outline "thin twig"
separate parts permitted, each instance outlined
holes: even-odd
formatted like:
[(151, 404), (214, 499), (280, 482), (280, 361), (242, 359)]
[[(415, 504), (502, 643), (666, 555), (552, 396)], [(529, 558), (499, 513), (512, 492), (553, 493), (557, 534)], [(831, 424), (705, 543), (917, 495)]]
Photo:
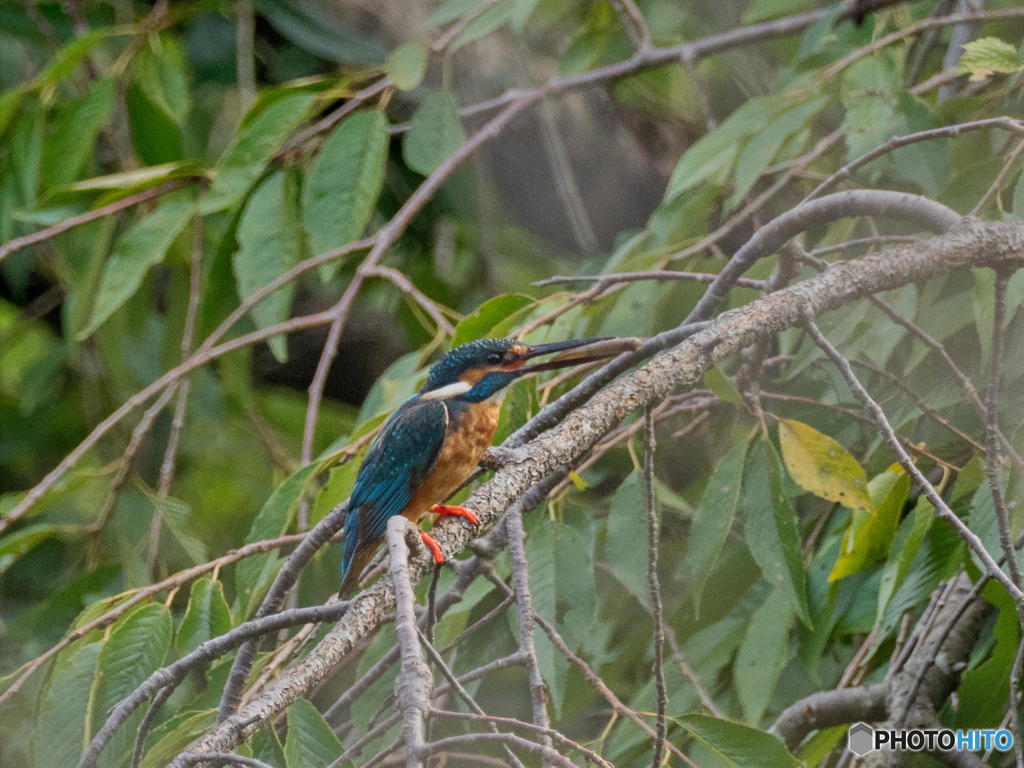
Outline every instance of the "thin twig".
[(416, 623), (415, 598), (408, 568), (409, 550), (407, 540), (418, 536), (409, 521), (401, 515), (394, 515), (387, 523), (387, 545), (389, 557), (389, 572), (395, 592), (395, 625), (400, 654), (401, 666), (396, 685), (396, 693), (403, 718), (402, 735), (405, 746), (407, 768), (419, 768), (423, 765), (421, 751), (425, 741), (425, 717), (429, 707), (432, 678), (423, 656)]
[[(538, 287), (585, 282), (593, 282), (605, 285), (620, 283), (651, 280), (658, 281), (672, 281), (676, 280), (709, 283), (713, 282), (716, 275), (709, 273), (700, 273), (666, 270), (651, 270), (645, 271), (618, 273), (612, 273), (601, 275), (586, 275), (564, 276), (559, 275), (533, 282), (532, 285)], [(734, 285), (765, 291), (767, 287), (766, 281), (746, 278), (739, 278)]]
[[(528, 676), (533, 722), (542, 729), (550, 729), (550, 722), (547, 711), (548, 695), (539, 666), (534, 639), (534, 617), (525, 548), (525, 532), (523, 526), (520, 505), (513, 505), (505, 515), (505, 524), (508, 540), (508, 549), (512, 565), (512, 574), (515, 599), (519, 616), (519, 650), (527, 660), (526, 664)], [(541, 742), (546, 748), (551, 746), (550, 736), (542, 735)]]
[[(151, 524), (147, 555), (147, 569), (150, 574), (155, 574), (155, 570), (161, 530), (162, 505), (169, 496), (172, 482), (178, 445), (184, 428), (185, 415), (191, 384), (191, 377), (184, 377), (179, 383), (170, 432), (160, 469), (157, 487), (157, 503), (154, 507), (154, 514)], [(202, 294), (203, 276), (202, 268), (203, 256), (204, 218), (198, 217), (194, 221), (189, 295), (183, 332), (179, 347), (182, 361), (186, 360), (191, 352), (195, 327)]]
[(643, 419), (646, 442), (643, 471), (644, 491), (648, 533), (648, 566), (647, 575), (653, 624), (654, 650), (653, 669), (657, 699), (656, 733), (653, 750), (652, 768), (659, 768), (663, 760), (667, 730), (666, 714), (668, 697), (663, 665), (664, 645), (664, 626), (660, 584), (658, 574), (658, 549), (660, 529), (654, 482), (655, 426), (652, 406), (646, 406)]
[[(992, 331), (985, 401), (985, 437), (987, 449), (985, 459), (985, 474), (992, 498), (997, 522), (1000, 544), (1007, 562), (1010, 579), (1019, 589), (1024, 590), (1024, 579), (1013, 545), (1010, 529), (1010, 516), (1007, 508), (1000, 477), (999, 413), (1000, 382), (1004, 350), (1006, 310), (1006, 290), (1009, 273), (1005, 270), (996, 270), (992, 319)], [(1024, 621), (1024, 604), (1018, 608)]]
[(70, 217), (36, 232), (12, 239), (0, 246), (0, 262), (11, 254), (24, 248), (45, 241), (79, 226), (114, 214), (118, 212), (169, 193), (195, 182), (196, 178), (184, 178), (170, 181), (158, 186), (134, 194), (87, 212)]

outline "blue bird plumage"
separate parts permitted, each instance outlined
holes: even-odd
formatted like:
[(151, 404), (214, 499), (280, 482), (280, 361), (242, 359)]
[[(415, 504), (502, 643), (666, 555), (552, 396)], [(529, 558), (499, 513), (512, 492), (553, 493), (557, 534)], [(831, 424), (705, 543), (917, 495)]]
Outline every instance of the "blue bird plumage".
[[(414, 522), (433, 508), (441, 514), (458, 514), (476, 522), (473, 514), (459, 507), (434, 507), (452, 493), (473, 470), (494, 437), (500, 406), (495, 396), (523, 374), (605, 358), (621, 349), (593, 354), (567, 352), (605, 339), (588, 339), (533, 346), (511, 339), (481, 339), (452, 349), (433, 365), (421, 390), (400, 406), (386, 421), (364, 458), (350, 497), (343, 542), (341, 596), (347, 596), (357, 584), (361, 572), (383, 538), (390, 518), (401, 513)], [(530, 366), (525, 364), (534, 357), (562, 351), (565, 357)], [(424, 541), (434, 549), (435, 559), (441, 558), (435, 542), (423, 533)]]

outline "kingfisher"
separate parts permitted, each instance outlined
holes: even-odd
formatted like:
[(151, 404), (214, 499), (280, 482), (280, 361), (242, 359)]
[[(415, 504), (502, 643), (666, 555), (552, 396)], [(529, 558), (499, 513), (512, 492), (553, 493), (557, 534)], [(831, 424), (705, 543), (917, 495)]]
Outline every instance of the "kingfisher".
[[(459, 516), (477, 525), (477, 516), (465, 507), (442, 504), (474, 470), (493, 439), (497, 427), (503, 392), (510, 384), (526, 374), (609, 358), (628, 348), (635, 348), (634, 340), (589, 338), (531, 346), (514, 339), (485, 338), (452, 348), (431, 367), (424, 386), (389, 417), (371, 445), (359, 469), (350, 499), (344, 528), (340, 596), (348, 596), (357, 585), (362, 570), (384, 538), (389, 517), (402, 514), (416, 525), (428, 512), (438, 516)], [(438, 564), (444, 560), (440, 547), (430, 535), (421, 531), (421, 537)], [(527, 365), (533, 359), (554, 353), (550, 360)]]

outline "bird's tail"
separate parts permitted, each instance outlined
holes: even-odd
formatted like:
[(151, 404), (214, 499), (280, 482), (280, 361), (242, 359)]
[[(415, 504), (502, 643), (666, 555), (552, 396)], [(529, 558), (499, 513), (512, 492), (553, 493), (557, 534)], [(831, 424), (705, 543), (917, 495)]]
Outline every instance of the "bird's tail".
[(341, 585), (339, 589), (339, 598), (348, 598), (358, 585), (362, 572), (374, 553), (375, 547), (369, 546), (364, 546), (356, 549), (351, 557), (345, 557), (343, 560)]

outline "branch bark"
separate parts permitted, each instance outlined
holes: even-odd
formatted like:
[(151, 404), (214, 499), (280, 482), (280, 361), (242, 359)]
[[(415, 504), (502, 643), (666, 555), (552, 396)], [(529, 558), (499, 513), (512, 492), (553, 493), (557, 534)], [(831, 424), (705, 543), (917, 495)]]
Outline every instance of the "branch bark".
[[(465, 502), (478, 513), (484, 530), (491, 527), (514, 502), (557, 467), (572, 463), (636, 408), (660, 400), (681, 387), (693, 386), (707, 369), (734, 352), (827, 311), (872, 294), (959, 269), (980, 266), (1019, 266), (1024, 260), (1024, 226), (1007, 222), (971, 222), (931, 241), (866, 256), (834, 265), (819, 275), (721, 315), (707, 327), (611, 385), (569, 415), (562, 424), (529, 442), (521, 458), (501, 469)], [(391, 581), (383, 581), (357, 596), (344, 620), (338, 623), (317, 647), (269, 689), (201, 737), (193, 748), (197, 751), (231, 751), (331, 672), (332, 667), (395, 608), (395, 596)], [(435, 536), (447, 555), (465, 548), (475, 533), (466, 526), (442, 521)], [(421, 559), (410, 562), (410, 578), (417, 580), (430, 571), (433, 564)]]

